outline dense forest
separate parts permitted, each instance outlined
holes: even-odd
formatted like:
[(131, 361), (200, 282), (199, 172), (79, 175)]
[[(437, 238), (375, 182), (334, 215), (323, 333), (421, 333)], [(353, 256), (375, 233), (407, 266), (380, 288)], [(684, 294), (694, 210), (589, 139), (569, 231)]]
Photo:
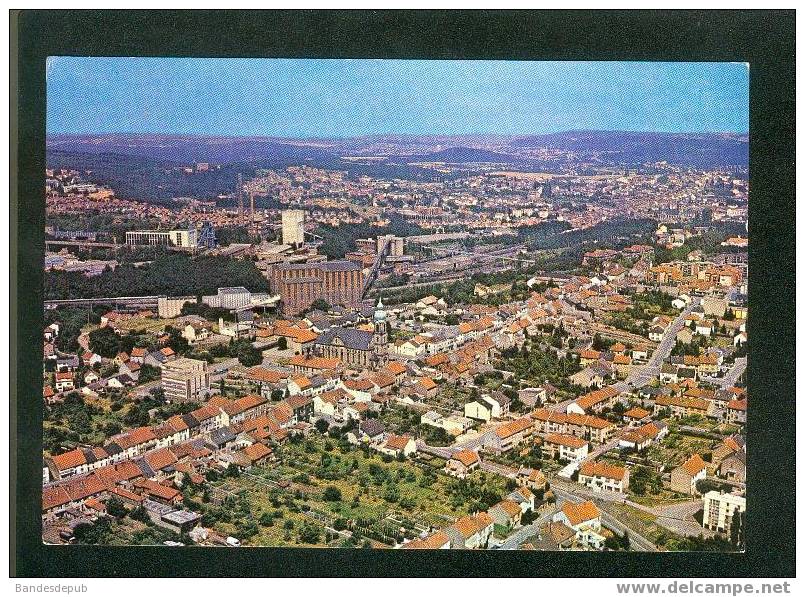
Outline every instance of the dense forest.
[(202, 256), (194, 258), (181, 254), (172, 254), (159, 257), (153, 262), (140, 266), (125, 264), (114, 270), (107, 270), (95, 277), (87, 277), (78, 272), (48, 271), (45, 276), (45, 300), (104, 297), (153, 295), (184, 296), (195, 296), (216, 293), (219, 287), (243, 286), (253, 292), (269, 292), (268, 282), (251, 261), (234, 259), (221, 256)]
[(166, 203), (176, 197), (192, 197), (211, 200), (221, 194), (228, 194), (235, 191), (239, 171), (247, 178), (254, 175), (255, 168), (246, 164), (230, 164), (204, 172), (185, 173), (181, 169), (185, 164), (147, 157), (109, 153), (90, 153), (54, 150), (49, 150), (47, 156), (48, 167), (56, 169), (63, 168), (91, 172), (88, 180), (109, 186), (120, 198), (137, 199), (153, 203)]

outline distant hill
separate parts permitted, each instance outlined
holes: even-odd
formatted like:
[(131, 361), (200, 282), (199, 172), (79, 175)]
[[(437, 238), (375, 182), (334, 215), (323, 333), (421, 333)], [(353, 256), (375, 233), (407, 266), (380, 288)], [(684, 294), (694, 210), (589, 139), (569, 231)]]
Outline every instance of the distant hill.
[(294, 163), (313, 162), (324, 164), (338, 164), (340, 156), (357, 155), (385, 155), (411, 161), (424, 160), (456, 163), (532, 161), (524, 153), (530, 150), (548, 148), (571, 152), (584, 156), (599, 154), (617, 164), (633, 164), (661, 161), (695, 167), (748, 166), (748, 135), (721, 133), (671, 133), (604, 131), (568, 131), (541, 135), (502, 136), (498, 135), (388, 135), (338, 139), (286, 139), (270, 137), (226, 137), (218, 136), (114, 134), (104, 135), (55, 135), (48, 138), (48, 150), (97, 154), (102, 153), (138, 156), (181, 163), (210, 162), (225, 164), (239, 162), (259, 162), (280, 167)]
[(748, 166), (749, 151), (747, 135), (716, 133), (673, 133), (594, 131), (570, 131), (560, 133), (522, 137), (512, 140), (512, 148), (539, 148), (544, 147), (580, 153), (603, 152), (609, 153), (613, 161), (630, 164), (665, 161), (673, 164), (704, 168), (731, 166)]
[[(602, 165), (629, 166), (664, 161), (675, 165), (705, 169), (748, 165), (748, 139), (746, 135), (707, 133), (695, 134), (601, 131), (569, 131), (555, 134), (510, 136), (496, 135), (382, 135), (341, 139), (286, 139), (270, 137), (240, 137), (138, 134), (54, 135), (47, 139), (47, 162), (49, 167), (65, 167), (93, 171), (93, 179), (111, 186), (120, 196), (160, 202), (179, 196), (212, 197), (234, 191), (238, 172), (249, 178), (259, 168), (280, 168), (301, 164), (347, 171), (350, 175), (427, 181), (450, 179), (475, 170), (471, 163), (500, 163), (523, 169), (552, 171), (561, 164), (556, 161), (538, 161), (533, 157), (535, 149), (547, 148), (576, 154), (578, 161), (593, 160)], [(451, 173), (438, 172), (414, 164), (424, 161), (471, 165)], [(222, 166), (205, 173), (185, 176), (179, 166), (208, 161)], [(360, 155), (386, 157), (379, 162), (361, 163), (341, 158)]]
[(101, 153), (136, 156), (187, 164), (197, 162), (228, 163), (259, 160), (271, 162), (281, 165), (307, 160), (331, 160), (338, 157), (324, 147), (310, 143), (302, 144), (261, 137), (216, 137), (161, 135), (134, 135), (117, 134), (113, 135), (57, 135), (48, 138), (47, 144), (48, 150), (97, 154)]

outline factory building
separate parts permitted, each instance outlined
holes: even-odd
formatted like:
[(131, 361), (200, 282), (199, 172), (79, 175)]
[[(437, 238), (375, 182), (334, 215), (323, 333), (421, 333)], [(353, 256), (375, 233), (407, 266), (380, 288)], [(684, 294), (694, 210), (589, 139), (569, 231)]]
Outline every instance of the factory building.
[(184, 248), (196, 248), (198, 244), (198, 238), (196, 228), (190, 228), (186, 230), (172, 230), (168, 231), (154, 230), (148, 230), (132, 231), (126, 232), (126, 244), (131, 246), (144, 245), (172, 246)]
[(360, 304), (364, 282), (363, 270), (355, 263), (343, 260), (298, 264), (282, 264), (273, 268), (270, 279), (272, 292), (281, 296), (284, 311), (289, 314), (298, 314), (308, 308), (316, 299), (322, 299), (331, 305), (341, 305), (355, 307)]

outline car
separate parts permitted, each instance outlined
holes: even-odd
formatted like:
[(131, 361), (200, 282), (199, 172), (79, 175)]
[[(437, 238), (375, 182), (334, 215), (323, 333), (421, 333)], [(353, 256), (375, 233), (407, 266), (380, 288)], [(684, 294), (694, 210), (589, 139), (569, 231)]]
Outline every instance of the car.
[(226, 542), (228, 546), (235, 547), (240, 547), (241, 545), (240, 541), (237, 538), (230, 536), (226, 538)]

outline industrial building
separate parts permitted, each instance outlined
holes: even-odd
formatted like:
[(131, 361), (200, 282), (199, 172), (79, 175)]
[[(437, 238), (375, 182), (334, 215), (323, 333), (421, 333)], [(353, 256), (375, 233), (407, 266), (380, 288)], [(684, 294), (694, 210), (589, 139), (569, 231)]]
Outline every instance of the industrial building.
[(339, 305), (355, 307), (360, 304), (364, 283), (364, 276), (361, 267), (351, 261), (338, 260), (326, 262), (295, 264), (282, 264), (273, 268), (270, 278), (272, 293), (279, 294), (283, 303), (283, 311), (289, 314), (298, 314), (308, 308), (316, 299), (322, 299), (331, 305)]
[(282, 244), (298, 247), (304, 244), (304, 232), (305, 212), (302, 210), (283, 210), (281, 213), (282, 227)]
[(198, 244), (198, 238), (196, 229), (191, 227), (185, 230), (180, 229), (167, 231), (155, 230), (148, 230), (132, 231), (126, 232), (126, 244), (133, 246), (143, 245), (170, 246), (185, 248), (196, 248)]
[(216, 295), (207, 295), (202, 297), (202, 302), (214, 308), (237, 309), (251, 304), (252, 300), (252, 293), (244, 287), (240, 286), (238, 287), (230, 287), (218, 288)]

